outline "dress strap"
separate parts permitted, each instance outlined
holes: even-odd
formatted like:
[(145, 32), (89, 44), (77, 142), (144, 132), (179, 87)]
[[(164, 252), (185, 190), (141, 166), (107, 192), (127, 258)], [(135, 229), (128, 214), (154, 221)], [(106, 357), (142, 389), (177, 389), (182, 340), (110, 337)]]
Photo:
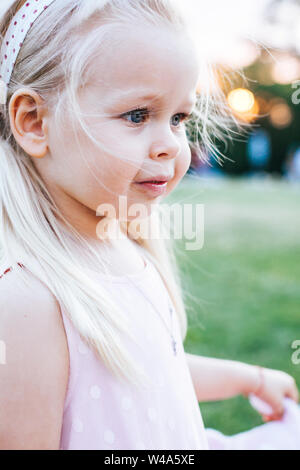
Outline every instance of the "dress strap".
[[(14, 267), (13, 269), (13, 266), (12, 266), (8, 268), (2, 273), (4, 274), (0, 275), (0, 279), (5, 275), (12, 271), (13, 271)], [(25, 266), (21, 263), (18, 262), (17, 265), (22, 268), (25, 268)]]

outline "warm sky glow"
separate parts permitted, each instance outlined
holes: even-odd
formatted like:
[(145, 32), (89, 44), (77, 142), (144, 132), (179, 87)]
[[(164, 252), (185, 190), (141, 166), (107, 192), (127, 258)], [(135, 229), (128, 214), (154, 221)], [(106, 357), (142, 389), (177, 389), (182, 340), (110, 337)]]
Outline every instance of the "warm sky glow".
[(266, 21), (266, 12), (274, 14), (274, 8), (268, 9), (269, 0), (173, 0), (180, 4), (190, 23), (199, 48), (200, 57), (208, 57), (209, 60), (221, 62), (235, 68), (243, 67), (251, 64), (255, 59), (258, 53), (258, 44), (267, 47), (275, 47), (283, 49), (289, 47), (298, 48), (300, 55), (300, 9), (287, 0), (281, 4), (277, 12), (278, 17), (275, 23), (271, 24)]
[(233, 65), (244, 66), (249, 60), (255, 59), (256, 52), (254, 47), (246, 45), (246, 41), (241, 41), (241, 38), (255, 40), (257, 39), (257, 32), (262, 27), (264, 7), (269, 0), (209, 0), (174, 0), (180, 4), (190, 23), (199, 47), (201, 55), (206, 56), (211, 60), (223, 60), (227, 63), (231, 54)]
[[(278, 19), (274, 24), (266, 23), (265, 12), (274, 13), (274, 8), (267, 8), (271, 0), (172, 0), (172, 2), (177, 3), (187, 17), (199, 48), (199, 55), (213, 62), (217, 61), (235, 68), (244, 67), (251, 64), (256, 58), (258, 54), (258, 48), (256, 44), (259, 42), (268, 47), (272, 46), (280, 48), (290, 47), (297, 48), (300, 55), (300, 9), (287, 0), (279, 4), (276, 11)], [(0, 0), (0, 14), (12, 4), (14, 0)], [(245, 39), (249, 39), (253, 42), (249, 44)]]

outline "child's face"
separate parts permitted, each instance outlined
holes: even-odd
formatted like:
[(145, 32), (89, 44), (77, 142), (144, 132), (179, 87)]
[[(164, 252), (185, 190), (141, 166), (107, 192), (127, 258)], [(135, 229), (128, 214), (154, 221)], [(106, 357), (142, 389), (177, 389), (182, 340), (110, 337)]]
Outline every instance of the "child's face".
[[(119, 45), (109, 46), (107, 53), (100, 55), (93, 65), (88, 85), (81, 91), (80, 100), (82, 112), (90, 114), (105, 113), (104, 116), (86, 118), (89, 131), (105, 145), (107, 151), (100, 150), (84, 136), (82, 130), (79, 134), (84, 156), (79, 155), (77, 144), (67, 122), (63, 131), (64, 149), (49, 125), (49, 146), (51, 155), (48, 162), (39, 161), (40, 169), (53, 189), (57, 202), (64, 205), (64, 209), (77, 211), (75, 217), (82, 217), (87, 210), (95, 211), (101, 203), (111, 204), (119, 215), (118, 195), (127, 196), (128, 208), (134, 203), (143, 203), (149, 212), (150, 206), (162, 198), (136, 183), (150, 179), (154, 180), (160, 175), (171, 175), (164, 196), (169, 194), (181, 180), (190, 166), (191, 154), (186, 135), (183, 113), (189, 116), (194, 106), (199, 75), (199, 67), (193, 46), (189, 39), (165, 29), (135, 27), (130, 29), (124, 28), (124, 32), (117, 32), (114, 38), (118, 39)], [(125, 115), (139, 107), (146, 110)], [(141, 98), (151, 95), (152, 99)]]

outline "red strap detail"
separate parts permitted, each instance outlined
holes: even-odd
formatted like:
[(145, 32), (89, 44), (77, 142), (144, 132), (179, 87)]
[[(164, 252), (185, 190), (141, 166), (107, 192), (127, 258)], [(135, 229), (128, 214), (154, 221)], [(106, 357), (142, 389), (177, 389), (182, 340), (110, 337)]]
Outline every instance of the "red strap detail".
[[(12, 271), (14, 269), (11, 267), (7, 269), (6, 269), (2, 275), (0, 275), (0, 279), (6, 274)], [(19, 263), (17, 263), (19, 267), (24, 268), (26, 267), (21, 263), (17, 262)]]

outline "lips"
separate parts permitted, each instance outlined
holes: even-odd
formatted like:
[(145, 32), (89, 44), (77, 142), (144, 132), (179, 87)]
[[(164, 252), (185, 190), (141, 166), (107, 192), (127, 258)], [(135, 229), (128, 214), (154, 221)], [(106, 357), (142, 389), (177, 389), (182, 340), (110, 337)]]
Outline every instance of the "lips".
[(158, 175), (156, 176), (147, 178), (136, 183), (141, 184), (147, 183), (156, 184), (162, 184), (166, 183), (172, 179), (174, 177), (171, 175)]
[(136, 187), (140, 189), (139, 190), (152, 196), (155, 197), (162, 195), (166, 192), (168, 181), (160, 181), (155, 182), (150, 180), (145, 182), (136, 183)]
[(160, 181), (151, 180), (147, 181), (140, 182), (137, 184), (152, 184), (161, 185), (167, 183), (167, 181)]

